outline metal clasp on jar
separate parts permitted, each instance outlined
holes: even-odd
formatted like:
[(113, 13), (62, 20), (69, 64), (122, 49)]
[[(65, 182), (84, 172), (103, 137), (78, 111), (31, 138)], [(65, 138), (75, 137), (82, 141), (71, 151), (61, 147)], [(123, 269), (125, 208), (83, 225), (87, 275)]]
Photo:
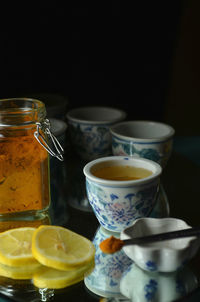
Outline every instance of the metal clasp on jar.
[[(64, 150), (59, 142), (55, 136), (55, 135), (52, 134), (50, 130), (50, 123), (48, 119), (45, 119), (43, 123), (37, 122), (36, 124), (37, 128), (35, 132), (34, 131), (34, 136), (37, 140), (49, 153), (51, 155), (57, 158), (61, 161), (62, 161), (65, 159), (63, 158)], [(56, 150), (52, 150), (48, 144), (46, 139), (45, 138), (41, 133), (42, 132), (47, 135), (47, 136), (52, 142), (55, 149)]]

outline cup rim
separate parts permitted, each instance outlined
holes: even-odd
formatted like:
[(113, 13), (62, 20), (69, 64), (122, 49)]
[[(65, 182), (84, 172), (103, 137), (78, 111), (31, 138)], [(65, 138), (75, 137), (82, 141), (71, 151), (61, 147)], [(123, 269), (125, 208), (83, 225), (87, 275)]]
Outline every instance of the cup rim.
[[(122, 140), (132, 141), (134, 140), (136, 142), (141, 142), (145, 143), (146, 142), (163, 142), (168, 140), (173, 137), (175, 133), (175, 129), (171, 126), (165, 123), (160, 122), (156, 121), (146, 120), (132, 120), (128, 121), (123, 121), (111, 126), (110, 129), (111, 135), (114, 137), (120, 138)], [(168, 129), (168, 134), (164, 135), (159, 136), (161, 137), (144, 138), (140, 138), (132, 136), (129, 136), (118, 133), (117, 129), (122, 126), (128, 125), (141, 124), (143, 123), (145, 123), (148, 125), (152, 124), (160, 126), (165, 127)]]
[[(80, 107), (74, 108), (68, 111), (66, 115), (67, 120), (73, 122), (84, 124), (90, 124), (95, 125), (95, 124), (99, 125), (104, 124), (112, 124), (116, 122), (120, 122), (120, 121), (125, 119), (127, 114), (126, 113), (126, 112), (118, 108), (111, 107), (107, 106), (89, 106), (83, 107), (84, 106)], [(113, 117), (109, 119), (105, 119), (103, 115), (102, 117), (102, 120), (89, 120), (79, 118), (73, 115), (75, 114), (79, 111), (80, 112), (81, 110), (86, 111), (93, 111), (94, 109), (98, 111), (103, 110), (109, 110), (119, 114), (118, 116), (113, 118)]]
[[(140, 158), (132, 156), (108, 156), (106, 157), (102, 157), (91, 161), (86, 164), (83, 169), (83, 172), (86, 178), (93, 182), (107, 186), (111, 186), (124, 187), (132, 185), (140, 185), (149, 182), (149, 183), (160, 176), (162, 172), (162, 167), (157, 163), (151, 160), (143, 158)], [(125, 181), (115, 180), (111, 180), (99, 178), (93, 175), (91, 171), (91, 168), (97, 164), (105, 162), (119, 161), (123, 161), (125, 160), (126, 161), (126, 165), (128, 165), (128, 160), (129, 160), (138, 164), (142, 164), (142, 163), (148, 166), (149, 167), (151, 166), (155, 170), (151, 175), (144, 178), (142, 178), (138, 180), (129, 180)], [(147, 166), (146, 169), (148, 169)]]

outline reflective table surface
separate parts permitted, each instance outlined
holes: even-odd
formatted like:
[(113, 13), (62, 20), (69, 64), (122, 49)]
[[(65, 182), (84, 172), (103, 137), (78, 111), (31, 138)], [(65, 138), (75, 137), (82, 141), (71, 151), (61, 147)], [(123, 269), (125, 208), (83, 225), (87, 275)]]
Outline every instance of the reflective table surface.
[[(95, 301), (107, 302), (132, 301), (200, 301), (200, 251), (180, 272), (176, 272), (172, 275), (160, 274), (149, 275), (134, 265), (123, 253), (119, 254), (114, 257), (106, 258), (101, 255), (98, 250), (98, 242), (111, 235), (101, 228), (88, 203), (86, 196), (82, 169), (84, 165), (76, 156), (66, 153), (64, 162), (51, 162), (51, 186), (52, 202), (48, 214), (40, 221), (36, 221), (34, 225), (45, 223), (49, 223), (64, 226), (84, 236), (93, 241), (97, 248), (95, 261), (96, 265), (93, 275), (74, 285), (60, 290), (42, 289), (38, 289), (33, 286), (30, 281), (14, 280), (8, 278), (0, 277), (0, 302), (13, 301), (74, 301), (80, 301), (84, 302)], [(187, 153), (184, 147), (185, 139), (177, 138), (174, 145), (174, 150), (167, 166), (164, 170), (161, 179), (163, 190), (161, 199), (157, 208), (152, 215), (161, 217), (168, 216), (180, 218), (186, 221), (189, 225), (194, 226), (200, 225), (200, 202), (199, 198), (200, 194), (200, 157), (193, 157), (191, 152), (197, 153), (197, 149), (200, 148), (200, 139), (195, 137), (187, 148)], [(127, 289), (124, 284), (121, 292), (125, 291), (132, 296), (132, 300), (125, 297), (120, 291), (120, 282), (128, 285), (125, 279), (132, 280), (132, 286)], [(164, 291), (169, 291), (173, 294), (168, 297)], [(136, 285), (136, 280), (141, 282)], [(159, 294), (159, 299), (155, 293)]]

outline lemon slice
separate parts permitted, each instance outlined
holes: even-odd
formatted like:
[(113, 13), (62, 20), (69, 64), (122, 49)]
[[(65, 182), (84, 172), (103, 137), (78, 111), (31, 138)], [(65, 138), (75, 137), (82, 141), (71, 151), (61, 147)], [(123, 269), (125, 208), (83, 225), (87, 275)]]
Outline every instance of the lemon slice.
[(18, 267), (13, 267), (1, 264), (0, 265), (0, 276), (1, 276), (14, 279), (22, 280), (31, 279), (33, 276), (35, 274), (42, 271), (44, 268), (44, 266), (39, 263), (32, 263), (34, 264), (30, 264)]
[(32, 237), (35, 230), (35, 228), (29, 227), (20, 227), (22, 228), (17, 228), (8, 230), (1, 233), (0, 234), (0, 263), (10, 266), (16, 267), (29, 264), (34, 264), (39, 263), (34, 258), (32, 254), (32, 248), (31, 250), (32, 241)]
[(87, 264), (93, 260), (95, 254), (95, 250), (94, 246), (92, 242), (86, 238), (63, 227), (55, 226), (43, 225), (36, 229), (33, 235), (32, 242), (32, 253), (35, 258), (42, 264), (59, 270), (69, 270)]
[(82, 281), (87, 274), (91, 273), (94, 267), (94, 261), (90, 261), (92, 262), (88, 265), (82, 266), (73, 270), (67, 271), (63, 271), (51, 268), (46, 267), (46, 269), (41, 272), (35, 274), (32, 279), (33, 283), (36, 287), (42, 288), (59, 289), (72, 285), (81, 281)]

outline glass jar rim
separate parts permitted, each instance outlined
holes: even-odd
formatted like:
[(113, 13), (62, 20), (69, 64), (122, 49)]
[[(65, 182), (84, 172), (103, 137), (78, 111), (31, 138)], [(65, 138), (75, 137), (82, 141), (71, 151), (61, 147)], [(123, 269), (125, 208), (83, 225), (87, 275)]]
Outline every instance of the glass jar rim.
[(41, 101), (37, 99), (22, 97), (18, 97), (20, 98), (10, 98), (0, 99), (0, 126), (7, 127), (17, 126), (30, 125), (34, 124), (43, 120), (46, 116), (46, 111), (45, 104)]

